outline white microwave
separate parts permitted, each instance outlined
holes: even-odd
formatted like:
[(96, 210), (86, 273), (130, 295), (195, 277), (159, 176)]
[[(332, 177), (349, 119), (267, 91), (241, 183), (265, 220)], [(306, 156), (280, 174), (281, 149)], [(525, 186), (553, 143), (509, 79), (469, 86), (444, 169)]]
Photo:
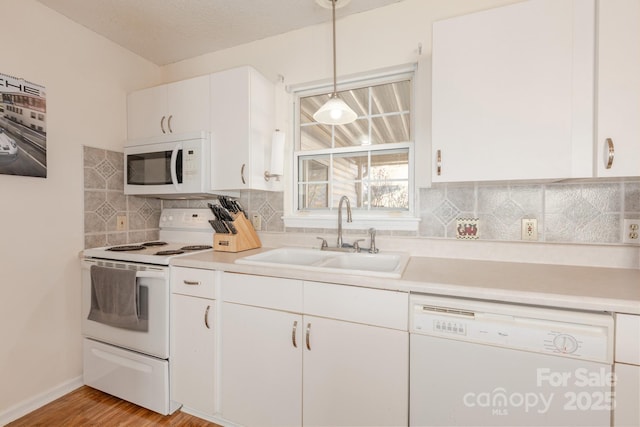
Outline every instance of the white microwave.
[(210, 157), (211, 153), (210, 134), (202, 132), (179, 135), (175, 134), (135, 141), (128, 141), (124, 149), (124, 193), (128, 195), (137, 195), (171, 199), (205, 197), (211, 194), (210, 169)]

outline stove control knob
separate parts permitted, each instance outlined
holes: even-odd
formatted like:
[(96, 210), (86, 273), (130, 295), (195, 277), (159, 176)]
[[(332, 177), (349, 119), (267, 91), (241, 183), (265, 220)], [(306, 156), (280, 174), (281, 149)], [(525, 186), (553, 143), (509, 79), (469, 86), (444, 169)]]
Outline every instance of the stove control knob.
[(562, 353), (569, 354), (574, 353), (578, 347), (578, 343), (575, 337), (567, 334), (559, 334), (554, 338), (553, 343), (556, 349)]

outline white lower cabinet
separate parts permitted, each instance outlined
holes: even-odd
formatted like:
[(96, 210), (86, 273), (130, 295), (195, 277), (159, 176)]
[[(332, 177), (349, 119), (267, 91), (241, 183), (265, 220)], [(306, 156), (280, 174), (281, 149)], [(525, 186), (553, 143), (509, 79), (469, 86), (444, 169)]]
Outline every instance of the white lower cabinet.
[[(404, 293), (227, 273), (222, 278), (221, 406), (223, 419), (245, 426), (400, 426), (408, 424), (408, 332), (405, 321), (400, 323), (403, 329), (397, 329), (397, 320), (388, 325), (389, 312), (401, 311), (395, 318), (406, 318), (408, 296)], [(343, 316), (350, 306), (348, 301), (335, 299), (343, 296), (353, 298), (354, 310)], [(388, 302), (383, 315), (375, 316), (384, 300)], [(331, 298), (321, 298), (324, 288)], [(312, 304), (307, 294), (319, 298)], [(325, 304), (334, 306), (331, 310), (324, 310)]]
[(613, 420), (613, 427), (635, 427), (640, 426), (640, 315), (616, 314), (616, 328), (615, 361), (614, 367), (615, 379), (614, 397), (615, 401)]
[(302, 419), (302, 366), (300, 332), (302, 320), (300, 315), (274, 310), (231, 303), (222, 303), (222, 388), (221, 393), (223, 418), (245, 426), (300, 426)]
[(214, 282), (216, 271), (172, 267), (171, 284), (173, 293), (171, 297), (171, 346), (170, 361), (171, 399), (182, 404), (184, 411), (203, 416), (213, 416), (216, 412), (216, 384), (215, 380), (216, 374), (215, 356), (216, 352), (216, 315)]
[(308, 327), (309, 347), (305, 343), (303, 359), (303, 426), (406, 426), (408, 422), (408, 332), (310, 316), (304, 316), (305, 335)]

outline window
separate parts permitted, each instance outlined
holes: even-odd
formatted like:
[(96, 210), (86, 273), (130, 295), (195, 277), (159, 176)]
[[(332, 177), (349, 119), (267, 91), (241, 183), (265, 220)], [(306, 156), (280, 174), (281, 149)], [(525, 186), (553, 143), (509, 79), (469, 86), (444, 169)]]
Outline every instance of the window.
[[(402, 229), (415, 229), (417, 222), (413, 214), (413, 158), (414, 152), (413, 111), (413, 70), (398, 72), (356, 82), (339, 87), (338, 95), (359, 115), (355, 122), (345, 125), (324, 125), (314, 121), (313, 114), (328, 98), (327, 92), (331, 90), (327, 86), (296, 92), (297, 129), (294, 162), (295, 169), (292, 210), (292, 216), (285, 218), (285, 225), (324, 228), (332, 225), (327, 223), (329, 216), (335, 223), (335, 214), (340, 198), (345, 194), (349, 199), (355, 218), (368, 223), (358, 228), (365, 228), (375, 223), (379, 228)], [(395, 225), (386, 227), (383, 223), (391, 218)], [(405, 225), (399, 225), (398, 219), (405, 219)]]

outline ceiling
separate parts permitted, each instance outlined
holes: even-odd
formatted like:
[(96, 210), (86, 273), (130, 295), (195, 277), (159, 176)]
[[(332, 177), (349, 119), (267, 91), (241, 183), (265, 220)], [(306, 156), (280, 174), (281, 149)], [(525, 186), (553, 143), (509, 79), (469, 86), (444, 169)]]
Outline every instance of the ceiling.
[[(330, 21), (332, 12), (321, 6), (314, 0), (38, 0), (39, 2), (87, 28), (160, 66), (172, 63), (287, 32), (304, 27)], [(337, 18), (385, 6), (403, 0), (352, 0), (336, 11)]]

